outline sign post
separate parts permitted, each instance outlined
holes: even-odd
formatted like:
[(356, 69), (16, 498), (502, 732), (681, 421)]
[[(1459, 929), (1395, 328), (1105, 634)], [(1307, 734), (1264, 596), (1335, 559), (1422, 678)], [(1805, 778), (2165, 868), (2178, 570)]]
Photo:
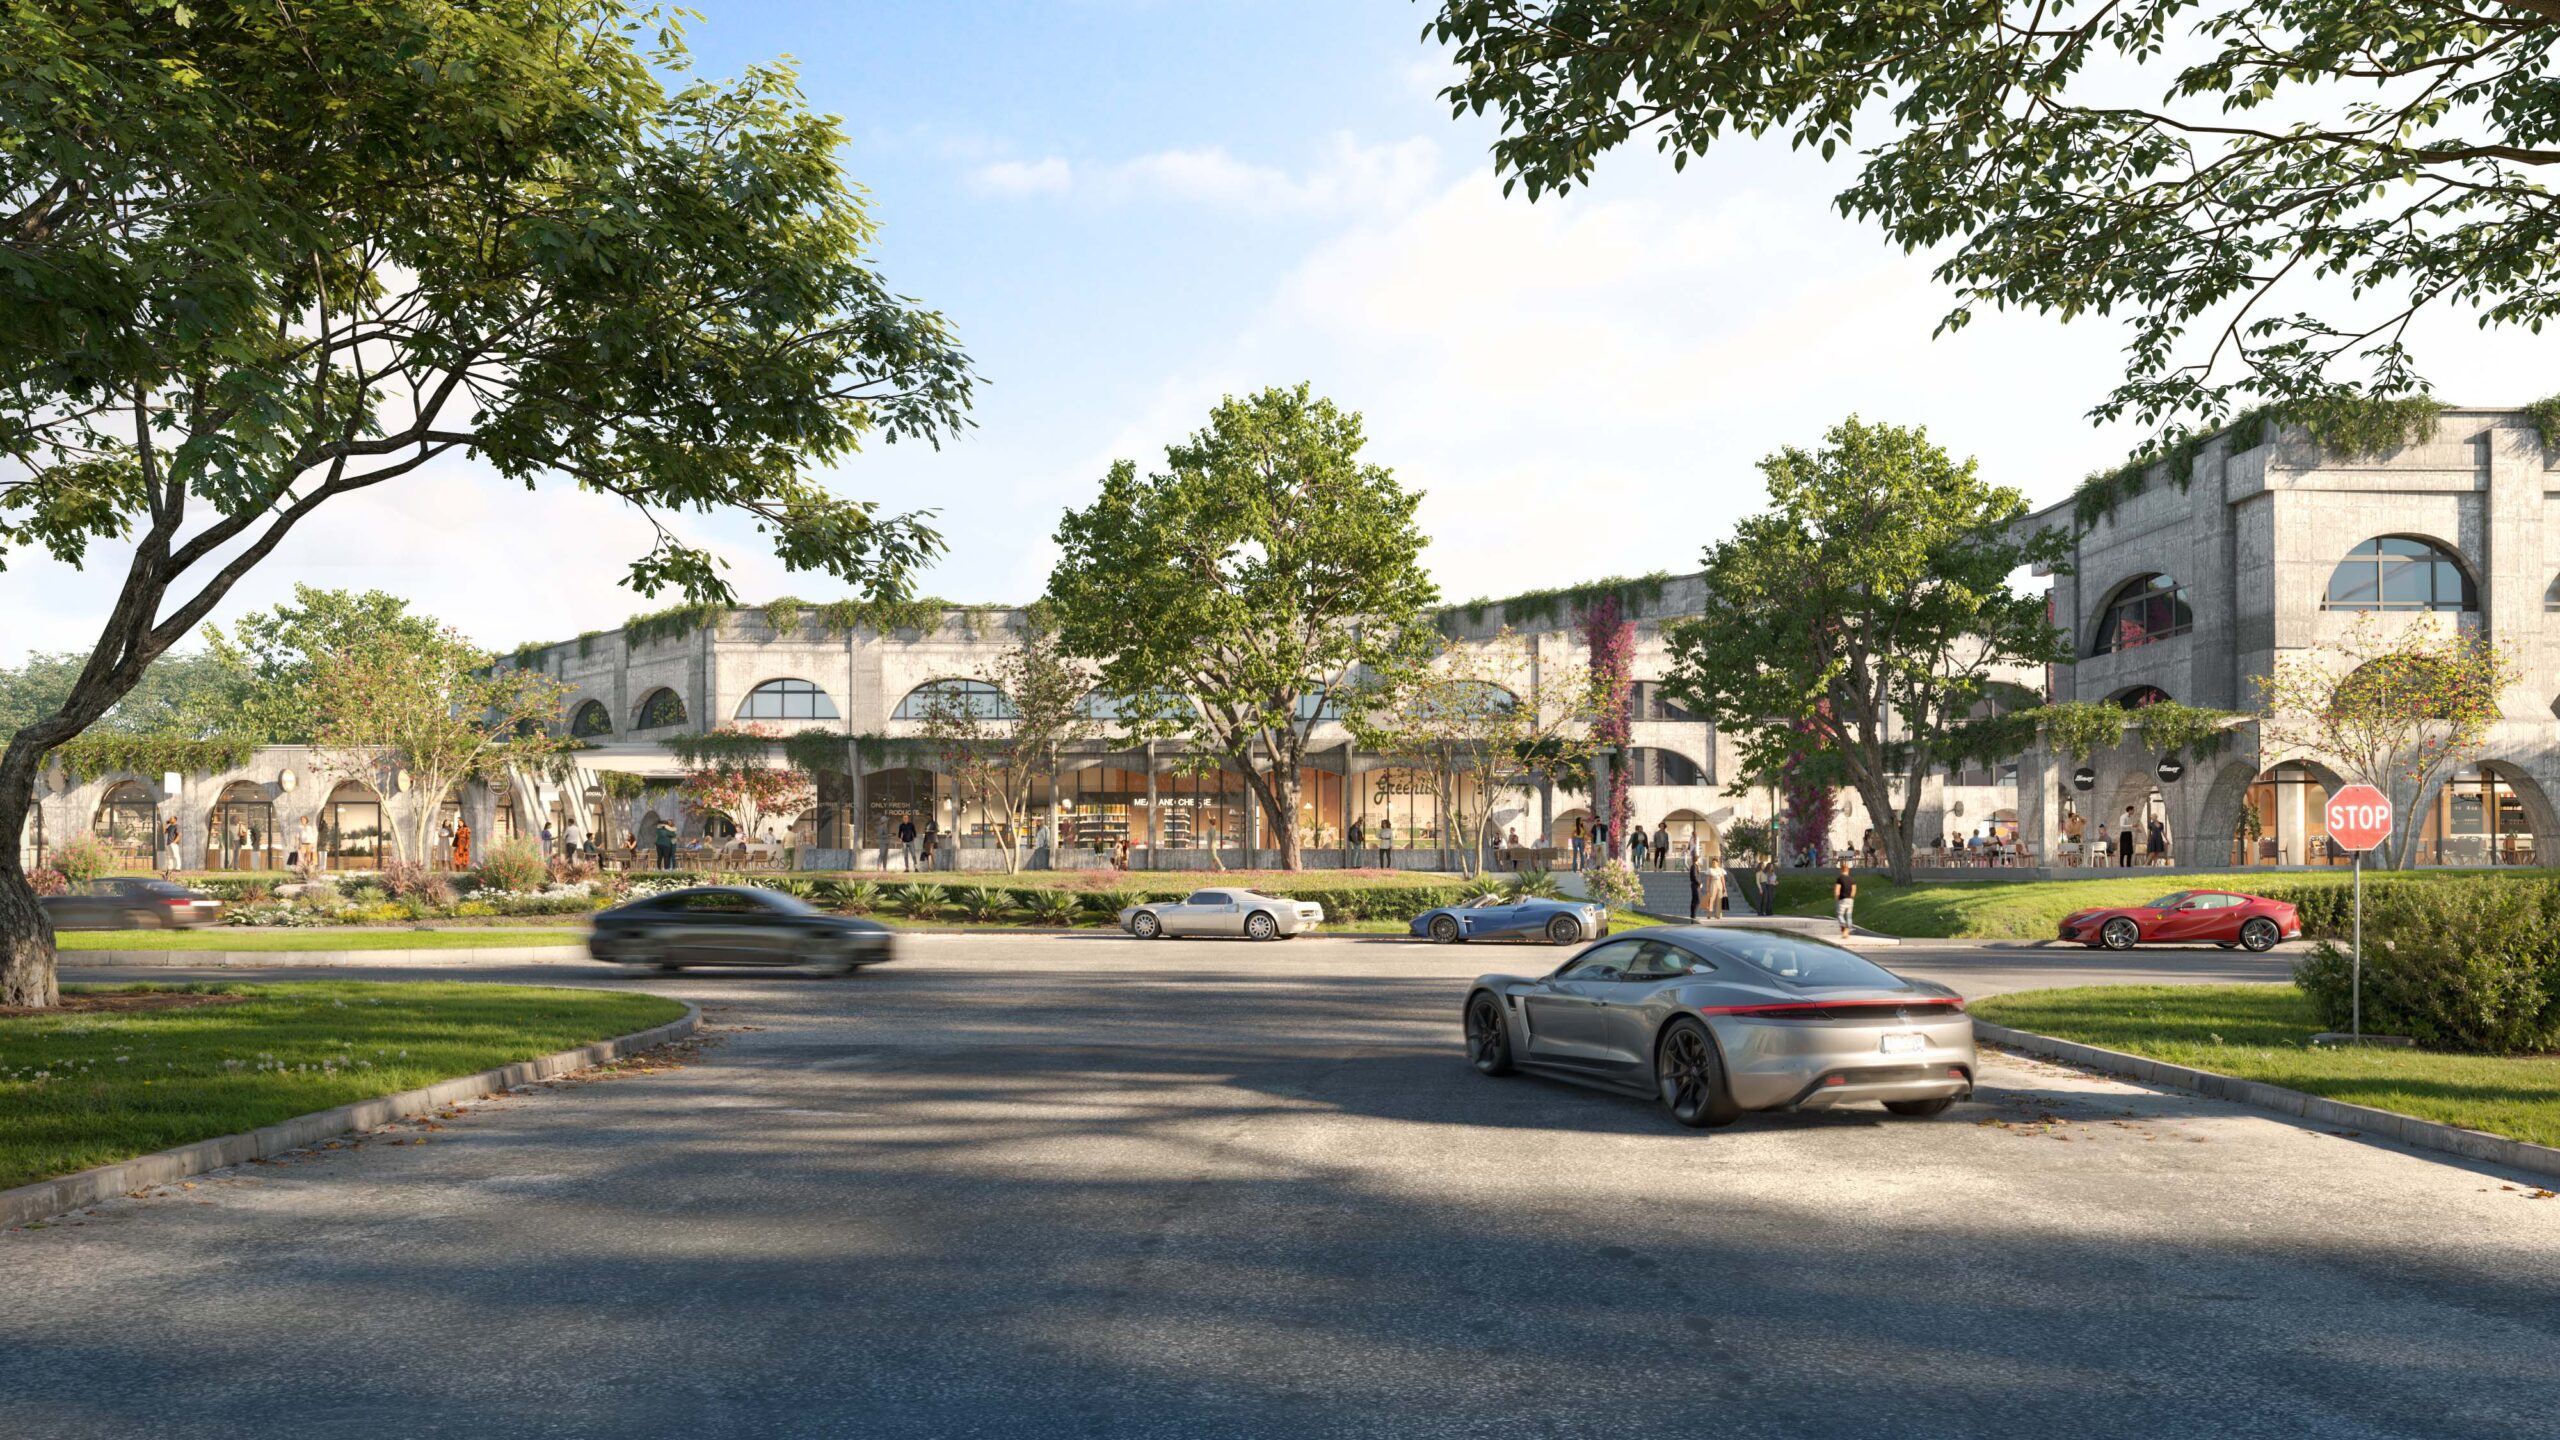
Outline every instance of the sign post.
[(2361, 1039), (2361, 875), (2365, 853), (2387, 839), (2392, 829), (2392, 806), (2388, 797), (2370, 785), (2351, 783), (2328, 800), (2324, 816), (2330, 842), (2355, 854), (2351, 1036)]

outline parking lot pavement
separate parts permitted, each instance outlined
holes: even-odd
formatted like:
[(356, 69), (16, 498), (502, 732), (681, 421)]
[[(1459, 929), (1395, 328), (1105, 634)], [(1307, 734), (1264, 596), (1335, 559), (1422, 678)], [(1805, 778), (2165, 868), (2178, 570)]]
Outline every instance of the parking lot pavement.
[[(1547, 952), (928, 938), (901, 964), (845, 982), (731, 972), (639, 982), (704, 1003), (718, 1042), (685, 1068), (493, 1100), (428, 1131), (227, 1175), (46, 1228), (0, 1234), (0, 1435), (1271, 1436), (1983, 1435), (2518, 1436), (2546, 1434), (2560, 1382), (2560, 1206), (2505, 1178), (2200, 1100), (1994, 1057), (1977, 1099), (1932, 1122), (1851, 1110), (1680, 1132), (1645, 1104), (1538, 1080), (1476, 1077), (1455, 1042), (1462, 979), (1478, 967), (1544, 968)], [(1950, 951), (1983, 988), (2024, 976)]]

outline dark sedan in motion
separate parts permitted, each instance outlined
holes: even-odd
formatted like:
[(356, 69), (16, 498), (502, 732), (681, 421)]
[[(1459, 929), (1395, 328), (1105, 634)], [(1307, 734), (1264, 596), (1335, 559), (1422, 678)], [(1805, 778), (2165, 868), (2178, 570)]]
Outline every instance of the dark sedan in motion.
[(795, 966), (845, 974), (892, 959), (893, 932), (877, 922), (825, 913), (790, 895), (757, 887), (722, 886), (690, 888), (642, 898), (599, 913), (588, 944), (593, 958), (633, 969), (678, 970), (690, 965)]
[(148, 928), (180, 928), (208, 923), (220, 912), (221, 902), (170, 881), (135, 877), (117, 877), (92, 881), (67, 894), (42, 897), (40, 902), (55, 931)]
[(1562, 1078), (1653, 1096), (1684, 1126), (1721, 1126), (1747, 1110), (1816, 1109), (1869, 1101), (1906, 1116), (1935, 1116), (1972, 1091), (1976, 1060), (1972, 1026), (1961, 997), (1937, 983), (1904, 979), (1841, 947), (1797, 933), (1741, 926), (1657, 928), (1595, 944), (1544, 977), (1486, 975), (1471, 987), (1462, 1016), (1470, 1059), (1482, 1074), (1500, 1076), (1525, 1067)]

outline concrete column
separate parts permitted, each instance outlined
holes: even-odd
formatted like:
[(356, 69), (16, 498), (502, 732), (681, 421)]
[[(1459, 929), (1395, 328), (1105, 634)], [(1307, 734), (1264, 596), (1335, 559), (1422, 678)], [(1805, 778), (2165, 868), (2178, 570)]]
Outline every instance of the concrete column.
[(1605, 746), (1593, 754), (1590, 765), (1592, 787), (1591, 806), (1595, 819), (1595, 830), (1606, 831), (1611, 822), (1609, 807), (1612, 792), (1611, 767), (1614, 757)]

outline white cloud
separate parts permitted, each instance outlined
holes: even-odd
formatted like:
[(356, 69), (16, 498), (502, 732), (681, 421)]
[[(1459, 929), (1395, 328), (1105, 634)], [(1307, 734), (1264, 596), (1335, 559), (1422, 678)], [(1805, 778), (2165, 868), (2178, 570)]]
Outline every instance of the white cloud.
[(1005, 160), (979, 165), (969, 176), (971, 187), (983, 194), (1011, 198), (1068, 191), (1073, 179), (1069, 161), (1055, 156), (1032, 162)]
[(1439, 169), (1438, 145), (1426, 138), (1365, 145), (1350, 133), (1332, 134), (1315, 162), (1298, 171), (1244, 161), (1220, 146), (1166, 149), (1109, 164), (1078, 167), (1055, 155), (1035, 161), (1006, 160), (981, 164), (969, 172), (969, 185), (980, 193), (1005, 199), (1076, 192), (1104, 204), (1172, 203), (1253, 214), (1335, 215), (1402, 211), (1424, 195)]

